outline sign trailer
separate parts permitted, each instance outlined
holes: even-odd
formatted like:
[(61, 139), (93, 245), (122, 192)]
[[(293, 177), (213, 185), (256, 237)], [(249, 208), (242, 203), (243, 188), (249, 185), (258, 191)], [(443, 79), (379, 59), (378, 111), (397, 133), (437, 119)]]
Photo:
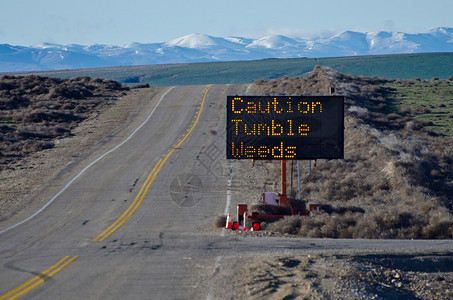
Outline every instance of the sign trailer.
[[(344, 96), (331, 95), (327, 96), (237, 96), (227, 96), (226, 113), (226, 151), (227, 159), (281, 160), (282, 160), (282, 195), (286, 198), (286, 160), (342, 159), (344, 155)], [(282, 198), (279, 205), (285, 205), (286, 200)]]

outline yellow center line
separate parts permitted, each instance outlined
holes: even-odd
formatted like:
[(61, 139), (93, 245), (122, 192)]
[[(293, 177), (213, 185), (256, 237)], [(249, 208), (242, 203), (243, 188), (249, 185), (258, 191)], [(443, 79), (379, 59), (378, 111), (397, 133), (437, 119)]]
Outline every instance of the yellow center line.
[(147, 190), (151, 185), (157, 170), (162, 163), (163, 159), (160, 159), (147, 178), (136, 197), (134, 200), (125, 212), (111, 225), (99, 234), (99, 235), (92, 239), (92, 241), (102, 241), (106, 238), (124, 223), (130, 216), (133, 211), (135, 211), (134, 208), (139, 206), (143, 200), (143, 199), (146, 194)]
[(112, 234), (126, 222), (135, 212), (141, 204), (146, 196), (152, 184), (165, 163), (171, 155), (187, 138), (191, 134), (195, 127), (200, 117), (205, 100), (208, 92), (212, 86), (211, 84), (206, 90), (203, 97), (200, 109), (197, 113), (195, 123), (187, 130), (187, 134), (182, 136), (184, 137), (178, 141), (180, 142), (168, 150), (169, 154), (163, 155), (164, 158), (159, 160), (151, 172), (141, 188), (138, 194), (132, 203), (126, 211), (111, 225), (94, 238), (93, 237), (92, 241), (102, 241)]
[(65, 257), (49, 268), (43, 272), (26, 282), (14, 289), (0, 297), (0, 300), (8, 299), (9, 300), (15, 299), (23, 295), (46, 281), (52, 277), (70, 264), (79, 257), (77, 256), (69, 257), (71, 256), (65, 256)]

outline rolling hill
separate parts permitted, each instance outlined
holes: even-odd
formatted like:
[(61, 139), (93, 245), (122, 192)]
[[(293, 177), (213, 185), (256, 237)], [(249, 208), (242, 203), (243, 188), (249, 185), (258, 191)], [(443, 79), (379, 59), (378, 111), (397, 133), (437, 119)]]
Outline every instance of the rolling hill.
[(381, 77), (392, 79), (431, 79), (435, 77), (446, 79), (453, 76), (453, 52), (449, 53), (433, 53), (367, 56), (355, 57), (321, 58), (277, 59), (268, 59), (248, 61), (213, 62), (202, 63), (170, 64), (101, 68), (94, 68), (67, 70), (31, 72), (15, 72), (14, 75), (26, 75), (30, 74), (64, 78), (73, 78), (84, 76), (109, 79), (130, 85), (141, 84), (148, 84), (152, 86), (190, 85), (199, 84), (220, 84), (251, 83), (260, 79), (268, 80), (285, 76), (290, 77), (304, 76), (317, 65), (329, 67), (339, 72), (360, 76)]

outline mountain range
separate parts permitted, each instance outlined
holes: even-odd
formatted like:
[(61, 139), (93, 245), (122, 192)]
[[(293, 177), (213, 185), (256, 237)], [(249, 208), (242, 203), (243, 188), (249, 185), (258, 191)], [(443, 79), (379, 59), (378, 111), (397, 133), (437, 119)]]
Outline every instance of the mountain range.
[(166, 42), (156, 43), (134, 43), (126, 45), (107, 45), (97, 44), (88, 46), (75, 44), (65, 45), (46, 43), (31, 47), (0, 44), (0, 72), (32, 71), (104, 67), (179, 63), (249, 60), (272, 58), (295, 58), (304, 57), (311, 58), (413, 53), (440, 52), (453, 52), (453, 28), (445, 27), (438, 27), (425, 33), (381, 32), (367, 32), (345, 31), (327, 38), (312, 39), (298, 38), (292, 38), (281, 35), (274, 35), (256, 39), (240, 37), (215, 37), (203, 34), (192, 34)]

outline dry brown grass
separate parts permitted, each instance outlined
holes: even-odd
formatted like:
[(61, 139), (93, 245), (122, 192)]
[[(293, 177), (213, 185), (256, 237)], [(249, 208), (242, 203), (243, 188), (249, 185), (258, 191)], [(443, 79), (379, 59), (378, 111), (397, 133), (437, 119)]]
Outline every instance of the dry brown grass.
[(29, 154), (53, 147), (55, 139), (62, 138), (68, 136), (77, 124), (95, 113), (98, 109), (115, 101), (116, 97), (123, 94), (128, 88), (114, 81), (101, 79), (92, 79), (88, 77), (79, 77), (71, 80), (34, 76), (21, 77), (9, 76), (3, 76), (0, 80), (0, 170), (7, 168), (14, 168), (15, 163)]
[[(266, 81), (260, 80), (254, 88), (262, 94), (302, 95), (313, 94), (327, 94), (331, 87), (335, 88), (335, 93), (345, 95), (345, 160), (319, 160), (310, 175), (306, 174), (302, 180), (302, 193), (304, 201), (322, 203), (321, 212), (314, 217), (303, 219), (295, 217), (268, 225), (266, 229), (286, 233), (296, 234), (309, 237), (354, 238), (453, 238), (453, 141), (423, 128), (430, 124), (403, 116), (404, 111), (422, 113), (426, 112), (428, 108), (404, 108), (402, 114), (387, 113), (388, 101), (387, 96), (391, 90), (382, 86), (390, 80), (341, 74), (327, 68), (316, 67), (310, 75), (300, 78), (285, 78)], [(297, 180), (291, 183), (297, 187)], [(298, 177), (294, 173), (292, 178)]]

